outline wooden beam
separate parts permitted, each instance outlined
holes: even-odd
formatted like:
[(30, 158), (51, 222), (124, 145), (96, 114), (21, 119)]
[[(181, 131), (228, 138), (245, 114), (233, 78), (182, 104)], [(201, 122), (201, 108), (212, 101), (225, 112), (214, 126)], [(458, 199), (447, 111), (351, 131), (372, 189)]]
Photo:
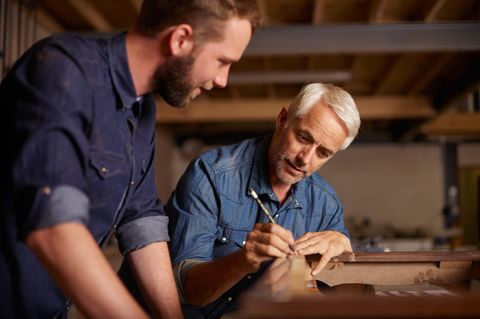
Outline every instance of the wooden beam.
[(314, 4), (314, 8), (312, 14), (312, 24), (316, 25), (321, 24), (324, 18), (325, 4), (325, 0), (315, 0)]
[[(444, 58), (437, 61), (438, 63), (432, 67), (427, 69), (427, 71), (419, 70), (422, 75), (413, 88), (417, 93), (426, 86), (431, 79), (437, 74), (446, 63), (450, 59), (444, 54)], [(377, 86), (375, 93), (378, 94), (382, 94), (395, 77), (397, 73), (402, 71), (405, 63), (409, 57), (404, 55), (396, 59), (396, 62), (392, 64), (390, 70), (384, 78), (382, 82)], [(438, 13), (445, 4), (445, 0), (438, 0), (433, 6), (430, 10), (425, 17), (424, 21), (429, 23), (435, 20)], [(384, 5), (386, 6), (386, 2)]]
[(436, 110), (440, 111), (444, 110), (453, 105), (460, 99), (480, 85), (480, 61), (475, 61), (475, 63), (469, 68), (467, 73), (458, 78), (454, 81), (452, 81), (444, 88), (436, 92), (433, 98), (433, 105)]
[(420, 128), (421, 132), (427, 135), (446, 135), (455, 136), (459, 135), (466, 136), (464, 135), (473, 136), (480, 136), (480, 113), (449, 113), (445, 112), (426, 123)]
[(85, 0), (67, 0), (68, 3), (88, 22), (92, 27), (96, 31), (104, 32), (111, 31), (114, 29), (110, 23), (103, 16), (89, 1)]
[(36, 18), (37, 22), (49, 31), (53, 33), (60, 33), (65, 31), (64, 27), (62, 27), (60, 23), (49, 15), (46, 11), (40, 8), (36, 10)]
[(346, 54), (351, 53), (380, 53), (441, 52), (451, 51), (456, 52), (478, 51), (480, 47), (480, 23), (427, 23), (423, 24), (409, 23), (402, 24), (368, 24), (324, 25), (266, 26), (258, 29), (253, 36), (245, 52), (244, 56), (261, 56), (270, 55), (285, 56), (315, 54), (338, 53)]
[(446, 2), (446, 0), (437, 0), (435, 4), (433, 5), (431, 9), (428, 13), (425, 18), (425, 22), (432, 22), (436, 20), (438, 14), (444, 6)]
[(406, 55), (402, 55), (394, 60), (389, 67), (389, 68), (385, 75), (382, 76), (382, 80), (377, 86), (375, 90), (375, 95), (380, 95), (385, 94), (389, 85), (394, 81), (400, 71), (403, 73), (405, 67), (408, 63), (410, 56)]
[[(331, 286), (356, 283), (376, 285), (387, 285), (398, 286), (422, 283), (459, 285), (471, 279), (471, 273), (472, 263), (480, 261), (480, 252), (476, 251), (456, 252), (428, 252), (365, 252), (345, 254), (333, 258), (323, 270), (314, 278)], [(306, 256), (313, 269), (319, 262), (321, 256), (318, 254)], [(424, 276), (420, 274), (430, 274)]]
[(354, 98), (360, 113), (362, 120), (381, 120), (407, 119), (430, 118), (436, 114), (431, 104), (429, 98), (422, 96), (413, 97), (393, 96), (379, 96), (377, 97), (356, 97)]
[[(251, 121), (256, 122), (273, 121), (282, 108), (289, 105), (292, 99), (242, 99), (244, 100), (199, 101), (195, 101), (185, 108), (178, 109), (167, 106), (162, 100), (158, 100), (157, 115), (157, 123), (234, 122)], [(361, 116), (362, 120), (399, 119), (426, 118), (434, 117), (435, 113), (427, 97), (420, 97), (380, 96), (378, 97), (356, 97), (355, 100)]]
[(378, 1), (374, 2), (370, 10), (369, 22), (372, 23), (381, 23), (383, 20), (384, 13), (386, 8), (388, 4), (388, 0), (376, 0)]
[(138, 14), (140, 12), (141, 6), (143, 1), (141, 0), (129, 0), (131, 4), (135, 9), (136, 10), (136, 14)]
[(452, 52), (441, 56), (433, 62), (433, 65), (425, 70), (422, 70), (422, 75), (420, 75), (418, 80), (411, 86), (408, 92), (409, 95), (415, 95), (421, 92), (430, 82), (443, 68), (452, 58), (453, 56)]
[(260, 70), (262, 71), (246, 72), (231, 72), (227, 83), (234, 85), (238, 85), (247, 84), (251, 85), (260, 84), (282, 84), (297, 83), (302, 84), (312, 82), (335, 83), (340, 83), (349, 81), (353, 77), (349, 70), (314, 71), (296, 70), (282, 71)]
[(259, 8), (262, 19), (262, 25), (265, 26), (270, 24), (270, 21), (268, 13), (267, 5), (266, 0), (259, 0), (258, 3)]

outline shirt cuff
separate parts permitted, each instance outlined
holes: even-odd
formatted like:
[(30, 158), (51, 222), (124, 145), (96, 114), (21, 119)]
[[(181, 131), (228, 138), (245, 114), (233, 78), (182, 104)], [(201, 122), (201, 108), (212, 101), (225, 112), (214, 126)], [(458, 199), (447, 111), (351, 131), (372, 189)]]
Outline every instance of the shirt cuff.
[(89, 217), (89, 207), (90, 203), (87, 195), (75, 187), (66, 185), (61, 185), (53, 188), (46, 186), (38, 190), (37, 193), (34, 207), (32, 213), (29, 225), (29, 230), (44, 228), (67, 222), (79, 222), (87, 225)]
[(186, 301), (184, 290), (184, 283), (187, 271), (196, 265), (204, 262), (206, 261), (202, 261), (193, 259), (186, 259), (176, 264), (173, 269), (174, 278), (177, 286), (177, 290), (178, 290), (181, 303), (184, 304), (188, 303), (188, 301)]
[(150, 216), (134, 220), (121, 226), (117, 231), (116, 235), (118, 240), (120, 252), (124, 255), (133, 250), (139, 249), (155, 242), (161, 242), (170, 240), (168, 233), (168, 216)]

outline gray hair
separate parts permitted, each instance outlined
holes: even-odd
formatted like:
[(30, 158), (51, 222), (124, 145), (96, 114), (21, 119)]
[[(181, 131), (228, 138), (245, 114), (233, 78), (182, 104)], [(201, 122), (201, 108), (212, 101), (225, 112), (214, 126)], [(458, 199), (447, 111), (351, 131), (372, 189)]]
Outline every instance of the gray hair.
[(343, 150), (347, 148), (358, 134), (360, 123), (360, 117), (355, 103), (351, 95), (342, 89), (330, 84), (312, 83), (302, 87), (299, 93), (294, 99), (289, 106), (288, 119), (289, 122), (295, 118), (302, 117), (309, 112), (312, 107), (317, 103), (321, 101), (333, 110), (344, 123), (346, 125), (348, 132), (347, 137), (340, 149)]

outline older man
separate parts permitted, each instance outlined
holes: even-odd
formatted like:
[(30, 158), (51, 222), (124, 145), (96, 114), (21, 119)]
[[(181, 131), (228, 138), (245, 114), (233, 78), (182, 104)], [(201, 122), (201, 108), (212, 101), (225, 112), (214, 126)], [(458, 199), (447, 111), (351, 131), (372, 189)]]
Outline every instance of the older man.
[[(236, 297), (251, 281), (263, 262), (290, 254), (306, 255), (316, 253), (322, 254), (321, 264), (312, 272), (318, 273), (332, 257), (351, 250), (348, 233), (344, 225), (342, 204), (332, 187), (316, 172), (338, 151), (347, 148), (357, 134), (360, 124), (360, 118), (354, 102), (349, 94), (336, 86), (313, 83), (304, 87), (287, 109), (283, 108), (278, 115), (274, 134), (263, 138), (248, 139), (236, 145), (223, 147), (209, 151), (192, 161), (183, 175), (165, 209), (170, 219), (171, 251), (177, 283), (183, 299), (184, 314), (190, 318), (216, 318), (231, 309)], [(253, 197), (251, 190), (255, 192), (273, 216), (275, 223), (271, 222)]]
[(259, 11), (255, 0), (145, 0), (135, 26), (110, 38), (97, 38), (74, 35), (54, 35), (37, 43), (18, 61), (2, 81), (0, 88), (2, 114), (0, 126), (5, 140), (0, 166), (0, 284), (0, 318), (54, 318), (66, 316), (71, 299), (88, 318), (145, 318), (146, 314), (129, 294), (107, 262), (99, 248), (112, 233), (116, 234), (123, 254), (127, 255), (137, 279), (156, 316), (168, 318), (182, 317), (172, 272), (167, 243), (167, 218), (157, 197), (153, 168), (155, 121), (155, 99), (151, 93), (158, 93), (172, 106), (182, 107), (203, 91), (226, 86), (230, 66), (241, 57), (259, 20)]

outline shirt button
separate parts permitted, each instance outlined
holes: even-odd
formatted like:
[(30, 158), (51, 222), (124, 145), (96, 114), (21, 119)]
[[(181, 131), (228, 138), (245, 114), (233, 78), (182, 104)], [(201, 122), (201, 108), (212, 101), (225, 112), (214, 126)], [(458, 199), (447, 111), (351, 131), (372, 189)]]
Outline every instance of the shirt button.
[(252, 277), (253, 276), (249, 275), (248, 274), (247, 279), (251, 279)]
[(224, 242), (227, 240), (226, 237), (222, 237), (221, 241), (222, 240)]
[(233, 299), (232, 297), (228, 297), (227, 299), (230, 303)]
[(51, 188), (47, 186), (46, 186), (42, 188), (41, 191), (44, 195), (50, 195), (51, 193)]
[(242, 245), (243, 247), (246, 243), (246, 241), (242, 241)]
[(108, 174), (109, 173), (109, 169), (106, 167), (102, 167), (101, 169), (101, 173), (104, 174)]
[(135, 182), (133, 180), (129, 183), (132, 185), (134, 185)]

